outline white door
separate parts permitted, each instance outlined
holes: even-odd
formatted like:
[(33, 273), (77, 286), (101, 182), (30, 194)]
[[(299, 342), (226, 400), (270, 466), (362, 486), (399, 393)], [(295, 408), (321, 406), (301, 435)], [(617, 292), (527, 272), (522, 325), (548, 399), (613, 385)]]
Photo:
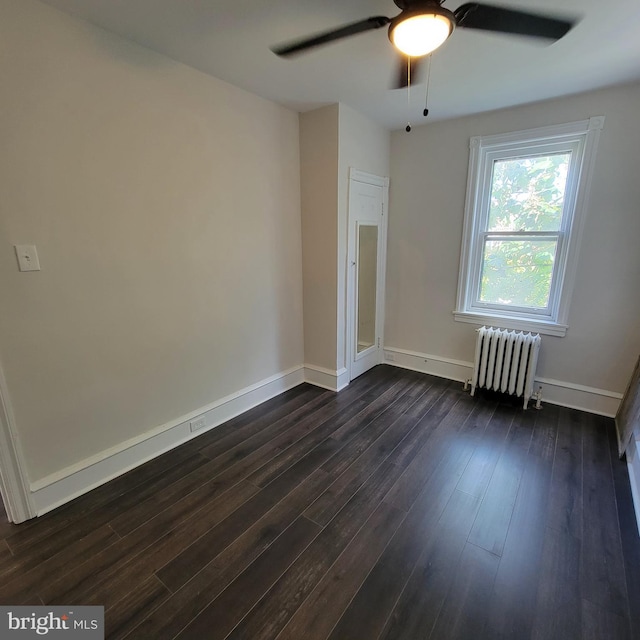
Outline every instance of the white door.
[(386, 200), (386, 180), (358, 172), (352, 172), (349, 197), (349, 271), (348, 294), (350, 379), (354, 379), (381, 361), (384, 294), (384, 278), (386, 235), (386, 220), (384, 214), (384, 204)]

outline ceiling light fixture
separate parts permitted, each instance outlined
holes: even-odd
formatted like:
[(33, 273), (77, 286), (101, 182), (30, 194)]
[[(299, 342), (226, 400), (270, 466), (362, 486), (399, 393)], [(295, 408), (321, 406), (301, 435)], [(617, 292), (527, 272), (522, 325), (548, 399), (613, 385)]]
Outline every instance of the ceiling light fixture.
[(453, 13), (441, 7), (429, 7), (428, 12), (422, 11), (409, 12), (403, 11), (396, 19), (392, 20), (389, 29), (389, 38), (396, 48), (406, 55), (414, 57), (419, 57), (430, 53), (442, 45), (453, 32), (455, 21)]

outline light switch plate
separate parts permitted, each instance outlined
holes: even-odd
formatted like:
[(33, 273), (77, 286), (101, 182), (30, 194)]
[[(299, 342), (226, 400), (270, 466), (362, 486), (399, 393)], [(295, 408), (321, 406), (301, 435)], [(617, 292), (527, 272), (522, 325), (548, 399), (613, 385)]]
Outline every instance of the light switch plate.
[(34, 245), (15, 245), (15, 249), (18, 261), (20, 271), (40, 271), (40, 265), (36, 248)]

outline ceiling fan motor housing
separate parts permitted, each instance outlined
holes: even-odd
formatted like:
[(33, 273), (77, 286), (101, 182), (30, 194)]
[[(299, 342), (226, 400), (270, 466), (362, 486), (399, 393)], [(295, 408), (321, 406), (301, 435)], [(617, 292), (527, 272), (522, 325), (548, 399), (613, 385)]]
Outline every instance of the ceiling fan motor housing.
[[(390, 41), (397, 47), (402, 50), (394, 36), (395, 29), (407, 21), (413, 18), (418, 18), (424, 16), (439, 16), (445, 19), (448, 24), (448, 32), (444, 38), (445, 41), (452, 33), (456, 25), (456, 19), (454, 13), (442, 7), (437, 0), (420, 0), (412, 1), (394, 0), (395, 4), (403, 10), (399, 15), (392, 19), (389, 25), (388, 36)], [(440, 42), (430, 50), (422, 53), (415, 53), (409, 55), (418, 56), (427, 54), (441, 44)]]

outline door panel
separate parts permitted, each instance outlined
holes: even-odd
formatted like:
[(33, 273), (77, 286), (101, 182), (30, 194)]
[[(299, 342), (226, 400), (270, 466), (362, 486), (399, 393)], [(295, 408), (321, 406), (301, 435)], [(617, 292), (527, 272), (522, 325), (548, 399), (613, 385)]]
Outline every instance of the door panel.
[(349, 216), (349, 298), (350, 336), (349, 345), (350, 379), (355, 378), (380, 362), (382, 318), (382, 306), (384, 302), (383, 275), (385, 236), (383, 209), (384, 187), (350, 180)]

